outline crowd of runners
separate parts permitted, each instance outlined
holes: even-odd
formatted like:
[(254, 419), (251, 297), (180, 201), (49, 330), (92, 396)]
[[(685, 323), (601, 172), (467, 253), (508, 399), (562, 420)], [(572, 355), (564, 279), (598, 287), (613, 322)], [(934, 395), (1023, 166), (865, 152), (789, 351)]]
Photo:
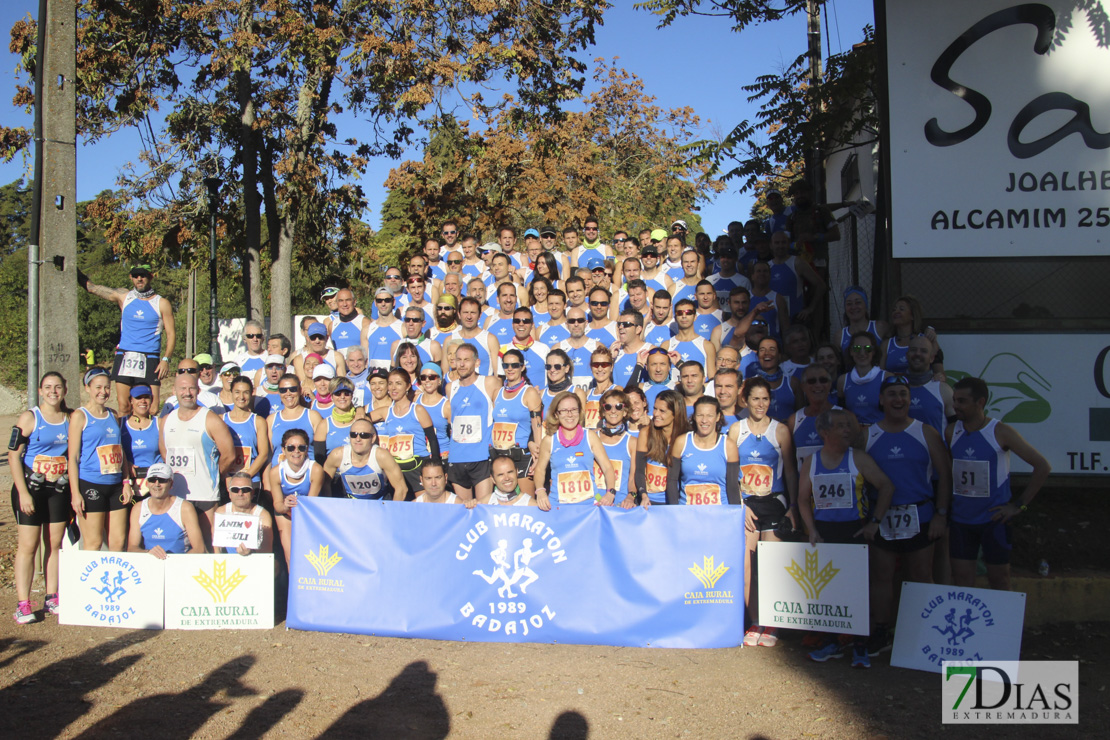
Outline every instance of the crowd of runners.
[[(121, 307), (121, 336), (111, 371), (94, 366), (83, 376), (89, 401), (76, 411), (65, 407), (65, 378), (50, 372), (41, 379), (38, 406), (22, 413), (9, 440), (13, 508), (19, 522), (16, 622), (39, 619), (29, 596), (37, 556), (45, 562), (45, 613), (58, 614), (58, 549), (75, 521), (83, 548), (153, 553), (210, 552), (217, 512), (257, 515), (265, 533), (260, 550), (289, 552), (291, 525), (301, 495), (479, 506), (579, 506), (744, 505), (747, 548), (744, 645), (775, 646), (777, 628), (759, 625), (756, 547), (759, 540), (869, 544), (872, 635), (868, 638), (810, 637), (814, 661), (846, 656), (859, 668), (890, 646), (896, 572), (907, 580), (971, 585), (982, 559), (992, 588), (1008, 589), (1012, 520), (1026, 510), (1049, 474), (1047, 461), (1012, 428), (984, 415), (989, 389), (976, 377), (945, 383), (941, 342), (913, 296), (894, 301), (888, 320), (874, 318), (866, 290), (850, 286), (841, 297), (844, 329), (828, 341), (828, 247), (841, 239), (836, 221), (800, 181), (791, 188), (791, 206), (777, 190), (766, 194), (771, 217), (734, 224), (714, 241), (676, 219), (668, 229), (614, 230), (604, 242), (599, 220), (587, 217), (581, 228), (500, 228), (496, 242), (481, 243), (448, 221), (401, 265), (389, 266), (371, 301), (358, 306), (359, 286), (328, 285), (321, 294), (327, 315), (305, 316), (298, 327), (304, 347), (249, 320), (243, 356), (217, 365), (207, 353), (169, 365), (175, 342), (172, 308), (154, 289), (149, 266), (132, 268), (130, 290), (94, 285), (81, 275), (81, 287)], [(1010, 452), (1032, 465), (1033, 473), (1021, 496), (1010, 492)]]

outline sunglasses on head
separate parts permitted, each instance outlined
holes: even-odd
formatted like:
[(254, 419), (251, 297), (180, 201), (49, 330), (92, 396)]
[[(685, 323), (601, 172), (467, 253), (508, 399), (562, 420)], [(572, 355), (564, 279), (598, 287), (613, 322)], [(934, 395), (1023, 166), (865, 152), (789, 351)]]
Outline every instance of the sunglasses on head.
[(261, 333), (256, 333), (252, 334), (245, 334), (246, 339), (258, 339), (263, 338), (264, 335)]
[(656, 355), (657, 354), (668, 355), (668, 350), (664, 348), (660, 347), (654, 347), (647, 352), (648, 356)]
[(194, 375), (199, 373), (199, 368), (179, 368), (175, 371), (177, 375), (188, 374), (192, 374)]
[(298, 445), (289, 444), (284, 446), (285, 451), (290, 452), (297, 451), (304, 452), (308, 449), (307, 445), (302, 444)]
[(353, 431), (348, 434), (351, 439), (369, 439), (373, 436), (373, 432), (357, 432)]
[(246, 494), (253, 493), (253, 488), (249, 486), (228, 486), (228, 492), (232, 494)]

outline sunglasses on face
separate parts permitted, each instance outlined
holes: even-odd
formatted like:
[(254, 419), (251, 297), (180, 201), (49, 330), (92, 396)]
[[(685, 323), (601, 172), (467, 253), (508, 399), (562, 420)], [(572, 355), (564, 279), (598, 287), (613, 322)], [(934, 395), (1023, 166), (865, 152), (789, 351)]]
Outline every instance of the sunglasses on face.
[(634, 327), (636, 323), (630, 322), (617, 322), (617, 327), (627, 329)]
[(387, 275), (386, 274), (385, 279), (390, 280), (399, 280), (403, 277), (402, 276), (398, 274), (393, 274), (395, 275)]
[(443, 230), (441, 233), (444, 235), (453, 235), (457, 234), (457, 230)]
[(238, 368), (234, 368), (220, 374), (229, 377), (238, 375), (242, 371)]
[(620, 411), (624, 409), (624, 403), (607, 403), (603, 404), (603, 409), (606, 411), (611, 411), (615, 410)]
[(621, 244), (626, 242), (630, 240), (623, 238), (616, 238), (618, 239), (614, 239), (614, 243)]
[(426, 375), (420, 375), (419, 380), (423, 382), (439, 381), (439, 376), (432, 374), (428, 374)]
[(341, 388), (334, 391), (334, 395), (341, 396), (353, 396), (353, 391), (349, 389)]
[(584, 226), (584, 231), (598, 231), (598, 227), (592, 227), (586, 226), (585, 228)]
[(566, 367), (564, 364), (545, 364), (545, 370), (561, 370)]
[(385, 304), (392, 304), (394, 299), (390, 298), (376, 298), (374, 303)]
[(366, 440), (371, 438), (373, 436), (373, 432), (355, 432), (353, 431), (348, 434), (351, 439), (362, 439)]
[(402, 320), (406, 323), (413, 323), (422, 324), (424, 321), (424, 319), (419, 317), (406, 317)]
[(859, 351), (871, 352), (873, 349), (873, 345), (867, 344), (869, 345), (854, 345), (850, 348), (852, 352), (861, 352)]
[(155, 477), (150, 477), (146, 479), (147, 484), (152, 484), (165, 485), (169, 482), (168, 479), (161, 478)]
[(610, 305), (610, 302), (594, 301), (590, 301), (589, 304), (590, 306), (599, 307), (606, 307)]
[(685, 316), (694, 315), (695, 311), (688, 309), (683, 310), (679, 310), (675, 312), (675, 316)]
[(448, 259), (446, 264), (453, 265), (458, 265), (463, 263), (463, 259), (453, 259), (455, 260)]
[(509, 369), (518, 369), (522, 367), (524, 363), (516, 362), (503, 362), (502, 364), (504, 368)]
[(309, 336), (309, 340), (316, 341), (323, 341), (327, 339), (326, 335), (320, 334), (313, 334)]
[(176, 372), (177, 375), (188, 374), (195, 375), (199, 373), (199, 368), (179, 368)]
[(831, 383), (831, 379), (826, 377), (824, 378), (815, 378), (811, 377), (805, 379), (806, 384), (811, 385), (823, 384), (827, 384)]
[(569, 318), (565, 321), (569, 324), (574, 325), (587, 323), (585, 318)]
[(290, 452), (298, 451), (303, 452), (307, 451), (308, 447), (304, 444), (298, 445), (289, 444), (284, 446), (285, 451)]
[(530, 324), (534, 323), (532, 318), (513, 318), (511, 322), (515, 325), (523, 325)]
[(254, 334), (247, 334), (244, 336), (248, 339), (259, 339), (263, 338), (264, 335), (261, 333), (258, 333)]
[(291, 386), (289, 387), (279, 387), (279, 391), (281, 394), (292, 393), (298, 393), (300, 390), (300, 388), (296, 386)]
[(591, 365), (592, 368), (605, 369), (612, 367), (613, 363), (609, 362), (592, 362)]
[(212, 369), (213, 366), (210, 364), (203, 364), (199, 365), (199, 370), (203, 371), (207, 371)]
[(436, 309), (437, 312), (450, 312), (455, 310), (453, 307), (444, 305), (445, 306), (437, 306)]
[(228, 486), (228, 492), (232, 494), (248, 494), (253, 493), (252, 487), (248, 486), (244, 487), (236, 486)]

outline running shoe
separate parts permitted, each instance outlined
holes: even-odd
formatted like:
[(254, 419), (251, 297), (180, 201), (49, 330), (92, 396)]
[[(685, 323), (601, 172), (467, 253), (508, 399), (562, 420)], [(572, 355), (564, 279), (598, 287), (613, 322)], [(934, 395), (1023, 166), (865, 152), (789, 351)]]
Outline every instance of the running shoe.
[(58, 593), (48, 594), (45, 600), (44, 606), (47, 614), (56, 616), (60, 614), (60, 599)]
[(37, 621), (36, 616), (29, 601), (18, 602), (17, 608), (13, 616), (14, 621), (19, 624), (27, 624)]
[(744, 646), (754, 647), (758, 645), (761, 637), (761, 628), (753, 625), (745, 634), (743, 642)]
[(825, 662), (831, 658), (840, 658), (845, 655), (840, 645), (835, 641), (829, 641), (822, 647), (809, 653), (807, 657), (816, 662)]
[(867, 645), (867, 652), (870, 657), (876, 657), (885, 652), (889, 652), (892, 648), (893, 642), (893, 634), (885, 628), (877, 628), (868, 640)]
[(771, 627), (765, 627), (758, 640), (758, 645), (764, 647), (773, 647), (778, 643), (777, 628)]
[(851, 663), (851, 667), (854, 668), (868, 669), (871, 667), (870, 658), (866, 647), (855, 647), (853, 650), (853, 654)]

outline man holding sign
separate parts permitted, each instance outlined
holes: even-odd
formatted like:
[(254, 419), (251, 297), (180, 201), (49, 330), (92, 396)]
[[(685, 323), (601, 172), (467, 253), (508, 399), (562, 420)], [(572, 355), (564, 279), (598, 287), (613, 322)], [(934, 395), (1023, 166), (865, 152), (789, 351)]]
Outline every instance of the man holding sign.
[[(815, 421), (816, 430), (823, 442), (822, 448), (803, 461), (799, 478), (798, 508), (809, 534), (809, 543), (859, 544), (862, 538), (873, 542), (882, 518), (889, 507), (894, 491), (893, 483), (868, 454), (851, 448), (856, 428), (849, 412), (835, 408), (820, 413)], [(823, 645), (808, 655), (818, 663), (842, 656), (840, 642), (829, 635)], [(867, 649), (867, 636), (858, 637), (853, 647), (852, 667), (870, 668), (870, 661)], [(868, 518), (869, 502), (864, 490), (865, 481), (877, 490), (877, 500)]]
[(230, 475), (226, 484), (230, 502), (216, 510), (213, 534), (214, 547), (223, 552), (236, 552), (241, 555), (248, 555), (252, 552), (272, 553), (273, 521), (269, 512), (253, 502), (253, 488), (251, 474), (241, 470)]

